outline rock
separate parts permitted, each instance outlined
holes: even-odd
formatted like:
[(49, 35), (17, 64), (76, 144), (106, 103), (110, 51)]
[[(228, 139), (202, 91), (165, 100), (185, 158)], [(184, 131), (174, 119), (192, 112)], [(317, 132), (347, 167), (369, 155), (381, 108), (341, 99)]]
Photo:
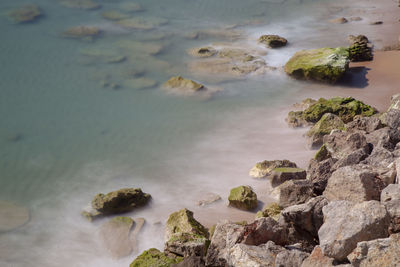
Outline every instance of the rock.
[(364, 117), (358, 115), (353, 118), (353, 121), (349, 122), (346, 126), (346, 130), (349, 132), (361, 131), (365, 131), (366, 133), (370, 133), (374, 131), (384, 127), (384, 126), (379, 118), (375, 116), (368, 117)]
[(370, 166), (358, 164), (360, 165), (345, 166), (334, 171), (328, 181), (327, 185), (323, 194), (329, 201), (339, 200), (344, 200), (356, 202), (361, 202), (371, 200), (379, 200), (382, 189), (386, 186), (381, 179), (378, 178), (378, 175)]
[(297, 79), (315, 80), (316, 81), (334, 83), (338, 81), (346, 71), (348, 69), (349, 61), (349, 53), (347, 48), (341, 47), (337, 48), (324, 48), (309, 50), (303, 50), (298, 52), (286, 63), (284, 68), (286, 73)]
[(17, 228), (22, 226), (28, 222), (30, 220), (30, 216), (29, 211), (27, 208), (8, 202), (0, 200), (0, 233), (10, 231)]
[(217, 54), (218, 52), (217, 50), (212, 47), (202, 47), (198, 48), (193, 48), (188, 50), (188, 54), (192, 56), (200, 58), (204, 58), (211, 57)]
[(301, 267), (331, 267), (336, 266), (338, 265), (334, 264), (334, 259), (328, 257), (323, 254), (321, 249), (320, 246), (316, 246), (312, 252), (311, 255), (306, 258), (302, 263)]
[(169, 240), (175, 236), (176, 234), (185, 233), (193, 234), (202, 237), (208, 238), (208, 233), (207, 229), (196, 220), (193, 216), (193, 212), (186, 209), (182, 209), (182, 210), (172, 213), (169, 217), (165, 227), (165, 240)]
[(313, 148), (317, 148), (321, 146), (323, 142), (323, 136), (326, 135), (330, 134), (332, 130), (336, 129), (341, 130), (345, 130), (345, 126), (344, 122), (340, 119), (340, 117), (331, 113), (325, 113), (321, 118), (306, 134), (308, 138), (308, 142), (310, 147)]
[(381, 203), (384, 204), (388, 213), (390, 217), (390, 220), (389, 233), (396, 233), (400, 232), (400, 200), (397, 199), (393, 200), (387, 201)]
[[(127, 59), (126, 55), (122, 54), (118, 51), (114, 49), (106, 48), (87, 48), (89, 49), (84, 49), (80, 51), (83, 57), (83, 63), (86, 64), (114, 64), (123, 62)], [(110, 74), (105, 74), (107, 75), (104, 75), (100, 78), (96, 78), (96, 80), (101, 80), (106, 81), (110, 78)], [(90, 36), (89, 39), (91, 38)]]
[(257, 196), (249, 186), (241, 186), (231, 189), (230, 194), (228, 198), (230, 206), (235, 207), (239, 209), (246, 210), (252, 210), (256, 208), (258, 204), (257, 197)]
[(396, 129), (400, 127), (400, 110), (396, 109), (391, 109), (385, 113), (385, 121), (386, 125), (390, 127), (391, 128)]
[(400, 94), (396, 94), (391, 97), (391, 103), (388, 109), (388, 111), (391, 110), (400, 110)]
[(133, 17), (135, 18), (131, 18), (119, 20), (115, 22), (116, 24), (128, 29), (137, 30), (151, 30), (156, 28), (157, 27), (162, 26), (168, 24), (168, 20), (162, 18), (156, 17)]
[(165, 82), (163, 86), (168, 89), (183, 91), (193, 92), (197, 92), (202, 90), (206, 90), (205, 86), (194, 81), (189, 79), (184, 78), (180, 76), (174, 76), (176, 77), (172, 77), (166, 82)]
[(229, 29), (218, 29), (212, 28), (210, 29), (206, 29), (195, 31), (185, 35), (186, 39), (195, 39), (199, 40), (208, 39), (210, 38), (214, 40), (217, 38), (220, 39), (226, 39), (230, 41), (236, 40), (242, 37), (242, 32), (237, 30)]
[(239, 240), (241, 244), (242, 243), (248, 245), (253, 245), (257, 246), (264, 243), (268, 241), (272, 241), (279, 245), (284, 245), (288, 244), (288, 236), (287, 229), (283, 226), (273, 219), (269, 217), (263, 217), (256, 220), (252, 223), (245, 225), (242, 233)]
[(101, 13), (101, 16), (106, 19), (108, 20), (115, 21), (126, 19), (130, 18), (131, 16), (131, 15), (123, 13), (117, 10), (109, 10)]
[(366, 135), (366, 140), (367, 142), (372, 144), (374, 148), (381, 147), (391, 151), (395, 148), (396, 144), (400, 141), (400, 133), (399, 131), (395, 129), (390, 129), (389, 127), (386, 127), (379, 129), (370, 133)]
[(331, 23), (339, 24), (343, 24), (348, 22), (348, 20), (346, 18), (342, 17), (340, 18), (338, 18), (330, 20)]
[(302, 251), (298, 249), (287, 249), (283, 251), (282, 251), (276, 256), (275, 265), (277, 267), (299, 267), (303, 264), (301, 263), (311, 254)]
[(331, 156), (325, 145), (322, 145), (316, 153), (313, 158), (315, 160), (318, 162), (320, 162), (325, 160), (331, 158)]
[(313, 185), (311, 181), (307, 180), (291, 180), (284, 183), (280, 186), (279, 205), (284, 208), (294, 205), (301, 204), (307, 201), (313, 197)]
[(278, 35), (262, 35), (258, 40), (259, 43), (263, 43), (264, 44), (268, 47), (272, 48), (276, 48), (286, 46), (287, 42), (288, 41), (284, 38)]
[(288, 160), (271, 160), (273, 161), (264, 160), (264, 161), (256, 163), (256, 165), (249, 171), (249, 175), (252, 177), (257, 178), (263, 178), (272, 175), (272, 171), (276, 168), (287, 168), (285, 167), (297, 168), (297, 164)]
[(202, 258), (198, 256), (192, 256), (188, 257), (185, 257), (182, 262), (175, 264), (171, 265), (171, 267), (205, 267), (205, 264)]
[(389, 237), (390, 238), (378, 239), (370, 241), (359, 242), (354, 250), (348, 257), (352, 265), (352, 266), (363, 267), (395, 266), (400, 266), (400, 234), (394, 234)]
[(252, 246), (241, 244), (237, 244), (233, 246), (230, 250), (229, 255), (229, 266), (263, 267), (276, 266), (275, 264), (277, 255), (281, 252), (285, 252), (284, 248), (275, 244), (271, 240), (266, 243), (259, 246)]
[(331, 175), (334, 170), (333, 166), (337, 161), (338, 160), (331, 158), (329, 158), (320, 162), (316, 160), (312, 159), (309, 164), (309, 166), (307, 170), (308, 177), (307, 178), (313, 183), (314, 193), (318, 195), (322, 194), (326, 187), (327, 182)]
[(296, 103), (292, 106), (294, 107), (301, 110), (304, 110), (308, 108), (312, 105), (316, 103), (317, 101), (317, 100), (310, 98), (305, 98), (307, 99), (303, 99), (300, 103)]
[(181, 257), (176, 257), (168, 256), (157, 249), (153, 248), (150, 249), (145, 251), (134, 260), (130, 265), (130, 267), (153, 267), (158, 266), (169, 267), (182, 261), (184, 259)]
[(370, 144), (367, 141), (367, 137), (361, 132), (348, 133), (344, 132), (336, 131), (324, 136), (324, 144), (331, 157), (341, 161), (340, 163), (334, 163), (337, 165), (344, 166), (352, 164), (356, 164), (363, 160), (370, 154), (371, 150)]
[(376, 109), (362, 102), (351, 97), (344, 97), (346, 98), (338, 97), (334, 97), (329, 99), (320, 98), (317, 102), (313, 104), (308, 108), (304, 110), (302, 116), (306, 121), (314, 123), (318, 122), (322, 117), (325, 113), (331, 113), (339, 116), (341, 120), (345, 123), (351, 122), (356, 115), (360, 115), (368, 117), (373, 115), (377, 113)]
[(179, 256), (186, 257), (195, 256), (204, 257), (206, 253), (208, 244), (209, 244), (209, 240), (204, 236), (192, 233), (178, 232), (180, 233), (175, 234), (165, 243), (165, 247), (164, 251), (167, 253), (172, 253)]
[(146, 89), (155, 87), (157, 84), (157, 82), (151, 79), (144, 77), (140, 77), (138, 78), (134, 78), (128, 79), (124, 81), (124, 86), (135, 89)]
[(102, 6), (101, 5), (91, 0), (63, 0), (59, 3), (66, 7), (71, 8), (79, 9), (90, 10), (98, 9)]
[(318, 196), (320, 197), (313, 198), (303, 204), (295, 205), (286, 208), (282, 211), (282, 215), (285, 221), (286, 222), (291, 224), (300, 232), (307, 232), (314, 237), (318, 237), (318, 231), (323, 223), (323, 219), (322, 208), (328, 204), (328, 200), (322, 196)]
[(379, 25), (383, 24), (383, 21), (372, 21), (374, 22), (370, 22), (369, 25)]
[(103, 224), (100, 229), (100, 238), (102, 239), (103, 243), (107, 249), (111, 254), (113, 258), (121, 258), (127, 256), (131, 254), (133, 250), (133, 243), (130, 238), (130, 231), (134, 223), (133, 219), (129, 217), (116, 217), (111, 220)]
[(288, 124), (291, 127), (295, 128), (307, 126), (312, 124), (311, 123), (306, 121), (303, 117), (303, 111), (290, 111), (288, 114), (287, 118), (285, 120)]
[(274, 203), (272, 203), (264, 207), (262, 211), (257, 212), (256, 217), (256, 219), (263, 217), (270, 217), (276, 220), (278, 220), (282, 210), (282, 207), (278, 205), (280, 204)]
[(363, 35), (354, 36), (350, 35), (349, 38), (350, 43), (351, 43), (349, 47), (350, 60), (353, 62), (366, 61), (371, 61), (373, 58), (372, 49), (372, 45), (369, 44), (369, 41), (367, 37)]
[[(386, 149), (381, 147), (377, 147), (373, 149), (371, 154), (362, 162), (366, 164), (377, 167), (390, 168), (392, 167), (394, 173), (394, 157), (393, 153)], [(394, 176), (392, 180), (387, 182), (387, 184), (392, 183), (394, 182), (395, 174), (395, 172), (394, 175)]]
[(209, 205), (218, 201), (222, 199), (221, 198), (218, 194), (210, 193), (208, 193), (203, 199), (198, 201), (197, 204), (199, 206), (204, 206)]
[(244, 227), (233, 223), (225, 222), (221, 222), (223, 223), (218, 223), (212, 236), (211, 242), (207, 251), (206, 260), (206, 266), (224, 267), (228, 264), (228, 260), (230, 257), (230, 250), (237, 242), (238, 244), (239, 239), (242, 234)]
[(38, 5), (31, 4), (27, 4), (20, 7), (9, 12), (8, 15), (14, 22), (19, 23), (28, 23), (36, 21), (39, 18), (43, 15), (42, 11)]
[(119, 4), (120, 9), (125, 11), (128, 12), (137, 12), (142, 11), (144, 10), (141, 4), (129, 1), (127, 1)]
[(390, 221), (389, 215), (383, 205), (376, 201), (367, 201), (355, 204), (348, 201), (334, 201), (323, 207), (324, 223), (319, 229), (318, 234), (322, 251), (324, 255), (331, 257), (339, 261), (346, 260), (347, 255), (351, 253), (356, 247), (358, 242), (371, 240), (379, 238), (384, 238), (388, 236), (388, 228)]
[(65, 37), (69, 38), (82, 39), (91, 40), (96, 37), (100, 36), (101, 32), (102, 31), (98, 28), (93, 26), (78, 26), (70, 28), (62, 33), (62, 36)]
[(274, 187), (278, 186), (287, 181), (292, 180), (297, 180), (306, 179), (307, 174), (305, 170), (300, 168), (283, 167), (279, 168), (274, 168), (271, 174), (271, 185)]
[(130, 211), (136, 208), (147, 204), (151, 197), (149, 194), (145, 193), (144, 194), (140, 188), (125, 188), (105, 194), (100, 194), (96, 195), (92, 201), (92, 208), (105, 215), (122, 213)]
[(389, 184), (388, 186), (383, 189), (381, 193), (380, 200), (382, 203), (387, 202), (394, 200), (400, 200), (400, 184)]
[(124, 50), (129, 55), (133, 55), (138, 54), (143, 55), (147, 58), (148, 55), (157, 55), (163, 51), (164, 47), (161, 43), (136, 41), (136, 40), (123, 39), (116, 42), (115, 41), (115, 45)]

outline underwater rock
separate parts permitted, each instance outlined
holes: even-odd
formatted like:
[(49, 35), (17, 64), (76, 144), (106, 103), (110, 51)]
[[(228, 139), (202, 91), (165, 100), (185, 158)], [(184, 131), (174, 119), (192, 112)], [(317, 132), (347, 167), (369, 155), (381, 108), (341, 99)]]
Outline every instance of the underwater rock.
[(42, 11), (38, 5), (31, 4), (27, 4), (20, 7), (9, 12), (8, 15), (14, 22), (19, 23), (27, 23), (36, 21), (39, 18), (43, 15)]
[(19, 227), (27, 223), (30, 219), (30, 214), (28, 209), (22, 206), (17, 205), (12, 203), (0, 200), (0, 233), (3, 232), (10, 231)]
[(125, 28), (137, 30), (151, 30), (159, 26), (160, 26), (164, 25), (168, 23), (168, 20), (162, 18), (150, 17), (135, 17), (133, 18), (125, 19), (117, 21), (115, 23)]
[(59, 2), (62, 5), (69, 8), (80, 9), (89, 10), (93, 10), (101, 8), (101, 5), (91, 0), (63, 0)]
[(217, 50), (212, 47), (202, 47), (198, 48), (193, 48), (188, 50), (188, 54), (195, 57), (204, 58), (211, 57), (217, 54)]
[(263, 178), (272, 175), (272, 171), (276, 168), (280, 168), (287, 167), (297, 168), (297, 164), (288, 160), (275, 160), (267, 161), (269, 160), (264, 160), (264, 161), (256, 163), (256, 165), (249, 171), (249, 175), (254, 178)]
[(176, 264), (182, 261), (184, 259), (181, 257), (166, 255), (165, 253), (161, 252), (157, 249), (153, 248), (150, 249), (145, 251), (140, 255), (131, 263), (129, 267), (157, 267), (155, 266), (169, 267), (174, 264)]
[(256, 208), (258, 204), (257, 197), (257, 196), (249, 186), (241, 186), (231, 189), (230, 194), (228, 198), (229, 202), (229, 205), (236, 208), (244, 210), (252, 210)]
[(146, 89), (155, 87), (157, 84), (157, 82), (151, 79), (144, 77), (140, 77), (138, 78), (134, 78), (125, 80), (124, 82), (124, 86), (135, 89)]
[(94, 48), (90, 48), (81, 50), (80, 52), (84, 57), (83, 59), (86, 64), (105, 63), (111, 64), (125, 62), (123, 61), (127, 60), (127, 56), (118, 51), (114, 49), (106, 48)]
[(297, 79), (315, 80), (316, 81), (334, 83), (338, 81), (348, 69), (349, 63), (349, 52), (347, 48), (343, 47), (337, 48), (323, 48), (308, 50), (303, 50), (298, 52), (286, 63), (284, 68), (286, 73)]
[(197, 202), (197, 205), (200, 206), (204, 206), (209, 205), (218, 201), (221, 200), (221, 196), (220, 196), (217, 194), (211, 193), (207, 193), (205, 197)]
[(109, 10), (101, 13), (101, 16), (106, 19), (108, 20), (115, 21), (126, 19), (130, 18), (131, 16), (131, 15), (123, 13), (117, 10)]
[(205, 88), (204, 85), (198, 83), (192, 80), (184, 78), (180, 76), (174, 76), (176, 77), (171, 77), (168, 81), (164, 83), (164, 87), (174, 89), (178, 89), (184, 91), (191, 91), (195, 92), (206, 89)]
[(164, 48), (163, 44), (154, 42), (142, 42), (134, 40), (128, 40), (124, 39), (116, 42), (115, 43), (116, 46), (123, 49), (126, 53), (130, 54), (151, 55), (156, 55), (160, 53), (163, 49)]
[(77, 27), (72, 27), (63, 32), (62, 35), (63, 37), (70, 38), (80, 39), (87, 40), (91, 40), (96, 37), (100, 36), (101, 32), (102, 31), (98, 28), (93, 26), (75, 26)]
[(119, 4), (120, 9), (125, 11), (128, 12), (135, 12), (142, 11), (144, 10), (141, 4), (129, 1), (127, 1)]
[(217, 38), (222, 39), (226, 39), (231, 41), (239, 39), (242, 37), (242, 32), (236, 30), (228, 29), (203, 29), (205, 30), (200, 30), (186, 34), (185, 37), (188, 39), (197, 39), (199, 40), (213, 38), (211, 39)]
[(278, 35), (262, 35), (258, 40), (259, 43), (262, 43), (271, 48), (275, 48), (282, 47), (287, 45), (287, 40), (284, 38)]

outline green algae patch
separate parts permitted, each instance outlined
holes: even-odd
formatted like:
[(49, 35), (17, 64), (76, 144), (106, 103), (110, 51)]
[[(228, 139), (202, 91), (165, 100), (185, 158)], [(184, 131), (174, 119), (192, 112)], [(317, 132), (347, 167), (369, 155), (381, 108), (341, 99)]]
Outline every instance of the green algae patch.
[(230, 194), (228, 198), (230, 206), (235, 207), (239, 209), (246, 210), (252, 210), (257, 207), (258, 202), (257, 200), (257, 196), (249, 186), (241, 186), (231, 189)]
[(264, 160), (264, 161), (256, 163), (254, 167), (249, 171), (249, 175), (252, 177), (257, 178), (262, 178), (271, 175), (271, 173), (275, 168), (280, 167), (298, 167), (295, 163), (288, 160), (271, 160), (273, 161)]
[(346, 128), (344, 123), (339, 117), (335, 115), (330, 113), (327, 113), (322, 116), (322, 118), (305, 134), (309, 137), (317, 135), (320, 136), (330, 134), (331, 131), (335, 129), (341, 130), (345, 130)]
[(166, 224), (166, 240), (170, 240), (175, 234), (180, 233), (189, 233), (207, 238), (209, 235), (207, 229), (196, 220), (193, 216), (193, 212), (186, 209), (182, 209), (182, 210), (172, 213), (169, 217)]
[(286, 167), (288, 168), (281, 167), (279, 168), (277, 168), (273, 169), (274, 172), (287, 173), (304, 172), (304, 169), (298, 168)]
[(284, 68), (286, 73), (295, 78), (300, 79), (313, 80), (322, 82), (335, 83), (341, 78), (348, 68), (350, 60), (349, 59), (349, 52), (347, 48), (343, 47), (336, 48), (323, 48), (308, 50), (303, 50), (296, 53), (286, 64)]
[(150, 249), (145, 251), (134, 260), (130, 265), (130, 267), (169, 267), (174, 264), (176, 264), (182, 261), (184, 259), (181, 257), (169, 257), (164, 254), (157, 249), (153, 248)]
[(319, 162), (320, 162), (326, 159), (330, 158), (330, 154), (325, 145), (326, 144), (322, 145), (320, 149), (318, 150), (314, 156), (314, 159), (318, 161)]
[(266, 217), (270, 217), (276, 220), (278, 219), (283, 209), (278, 203), (272, 203), (264, 207), (262, 211), (258, 211), (256, 215), (256, 218)]

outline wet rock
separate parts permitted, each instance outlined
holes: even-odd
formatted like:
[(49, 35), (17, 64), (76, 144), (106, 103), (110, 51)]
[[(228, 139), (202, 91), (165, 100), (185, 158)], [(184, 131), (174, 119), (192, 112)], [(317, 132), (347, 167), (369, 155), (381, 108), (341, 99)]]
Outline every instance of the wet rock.
[(271, 185), (274, 187), (278, 186), (287, 181), (292, 180), (297, 180), (306, 179), (307, 174), (305, 170), (300, 168), (284, 167), (279, 167), (281, 168), (276, 168), (272, 170), (271, 177)]
[(163, 44), (154, 42), (143, 42), (134, 40), (124, 39), (116, 42), (115, 41), (115, 45), (122, 49), (129, 55), (133, 55), (138, 54), (146, 56), (151, 55), (157, 55), (161, 53), (164, 47)]
[(345, 201), (334, 201), (323, 207), (324, 223), (319, 229), (318, 234), (322, 251), (324, 255), (328, 256), (340, 261), (346, 260), (347, 255), (351, 253), (356, 247), (358, 242), (371, 240), (379, 238), (384, 238), (388, 236), (388, 227), (390, 222), (390, 218), (384, 206), (376, 201), (368, 201), (354, 204), (353, 202)]
[(340, 117), (331, 113), (325, 113), (321, 118), (306, 134), (308, 138), (308, 143), (310, 148), (317, 148), (321, 146), (323, 142), (323, 136), (326, 135), (330, 134), (332, 130), (336, 129), (341, 130), (345, 130), (345, 126), (344, 122), (340, 119)]
[(328, 159), (318, 162), (317, 160), (313, 159), (310, 161), (309, 166), (307, 170), (308, 177), (307, 178), (313, 183), (314, 191), (315, 194), (320, 195), (322, 194), (326, 187), (327, 182), (329, 178), (330, 178), (332, 173), (335, 169), (333, 167), (337, 160), (332, 158), (328, 158)]
[(322, 196), (318, 196), (320, 197), (313, 198), (303, 204), (295, 205), (286, 208), (282, 211), (282, 215), (285, 221), (286, 222), (291, 224), (300, 232), (308, 232), (311, 236), (316, 237), (318, 236), (318, 231), (323, 223), (323, 219), (322, 208), (328, 204), (328, 200)]
[(208, 193), (203, 199), (198, 201), (197, 204), (199, 206), (204, 206), (209, 205), (218, 201), (221, 200), (221, 196), (220, 196), (217, 194), (212, 193)]
[(300, 103), (296, 103), (292, 106), (295, 108), (300, 110), (304, 110), (308, 108), (312, 105), (316, 103), (317, 101), (317, 100), (310, 98), (305, 98), (307, 99), (303, 99)]
[(186, 209), (182, 209), (182, 210), (175, 212), (170, 215), (166, 224), (165, 231), (165, 240), (169, 240), (173, 238), (177, 235), (181, 233), (186, 233), (195, 235), (195, 236), (207, 238), (208, 237), (208, 233), (207, 229), (196, 220), (193, 216), (193, 212)]
[(384, 126), (379, 118), (375, 116), (367, 117), (365, 117), (357, 115), (352, 119), (354, 120), (345, 125), (348, 132), (361, 131), (365, 131), (366, 133), (370, 133), (374, 131), (384, 127)]
[(249, 175), (252, 177), (257, 178), (263, 178), (272, 175), (272, 171), (276, 168), (287, 168), (285, 167), (292, 168), (297, 168), (297, 164), (288, 160), (275, 160), (267, 161), (269, 160), (264, 160), (264, 161), (256, 163), (256, 165), (249, 171)]
[(167, 253), (172, 253), (176, 255), (184, 257), (197, 256), (201, 257), (205, 256), (208, 243), (209, 245), (209, 240), (204, 236), (192, 233), (180, 233), (175, 234), (165, 243), (165, 247), (164, 251)]
[(394, 234), (389, 237), (390, 238), (378, 239), (370, 241), (359, 242), (354, 250), (348, 257), (352, 265), (352, 266), (363, 267), (395, 266), (400, 266), (400, 234)]
[(276, 48), (286, 46), (287, 42), (288, 41), (284, 38), (278, 35), (262, 35), (258, 40), (258, 42), (264, 44), (269, 47), (272, 48)]
[(349, 38), (350, 43), (351, 43), (349, 47), (350, 60), (353, 62), (366, 61), (371, 61), (373, 58), (372, 49), (372, 45), (369, 44), (369, 42), (368, 38), (364, 35), (360, 35), (356, 36), (350, 35)]
[(43, 15), (42, 11), (38, 5), (31, 4), (27, 4), (20, 7), (9, 12), (8, 15), (14, 22), (19, 23), (28, 23), (36, 21), (39, 18)]
[(100, 229), (100, 238), (102, 239), (103, 243), (113, 258), (121, 258), (127, 256), (131, 254), (133, 250), (133, 244), (130, 238), (130, 230), (134, 224), (134, 220), (129, 217), (116, 217), (111, 220), (103, 224)]
[(146, 267), (163, 266), (168, 267), (178, 263), (182, 261), (184, 259), (181, 257), (176, 257), (168, 256), (162, 252), (161, 253), (158, 249), (152, 248), (150, 249), (145, 251), (134, 260), (130, 265), (130, 267)]
[(59, 2), (62, 5), (69, 8), (81, 9), (88, 10), (93, 10), (101, 8), (101, 5), (91, 0), (63, 0)]
[(145, 223), (145, 219), (143, 218), (135, 218), (135, 226), (130, 236), (132, 241), (132, 247), (134, 252), (138, 252), (137, 237), (142, 228)]
[(22, 206), (16, 205), (16, 204), (0, 200), (0, 233), (10, 231), (17, 228), (22, 226), (27, 223), (30, 219), (30, 214), (28, 209)]
[(119, 20), (115, 22), (116, 24), (128, 29), (137, 30), (151, 30), (156, 28), (157, 27), (162, 26), (168, 24), (168, 20), (162, 18), (150, 17), (133, 17), (135, 18), (131, 18)]
[(244, 230), (240, 238), (240, 243), (248, 245), (253, 245), (257, 246), (265, 243), (268, 241), (272, 241), (279, 245), (284, 245), (288, 244), (288, 236), (287, 229), (283, 226), (273, 219), (269, 217), (263, 217), (256, 220), (252, 223), (248, 224), (244, 226)]
[(144, 77), (140, 77), (138, 78), (134, 78), (125, 80), (124, 82), (124, 86), (135, 89), (143, 89), (154, 88), (157, 84), (157, 82), (151, 79)]
[(338, 18), (330, 20), (331, 23), (339, 24), (343, 24), (348, 22), (348, 20), (346, 18), (342, 17), (340, 18)]
[(212, 38), (211, 39), (219, 38), (217, 39), (226, 39), (230, 41), (236, 40), (241, 38), (242, 36), (242, 32), (237, 30), (229, 29), (218, 29), (212, 28), (214, 29), (206, 29), (195, 31), (185, 35), (186, 39), (195, 39), (200, 40)]
[(307, 126), (313, 124), (311, 123), (306, 121), (303, 117), (303, 111), (290, 111), (288, 114), (287, 118), (285, 118), (285, 120), (288, 124), (291, 127), (295, 128)]
[(164, 83), (164, 87), (167, 88), (176, 90), (193, 92), (197, 92), (201, 90), (205, 90), (206, 89), (204, 85), (198, 83), (192, 80), (184, 78), (180, 76), (174, 76), (176, 77), (171, 77), (168, 81)]
[(93, 26), (78, 26), (70, 28), (62, 33), (62, 36), (67, 38), (71, 38), (87, 40), (91, 40), (96, 37), (100, 36), (101, 32), (102, 31), (98, 28)]
[(338, 81), (346, 71), (348, 69), (349, 61), (349, 50), (343, 47), (338, 48), (324, 48), (309, 50), (303, 50), (298, 52), (286, 63), (284, 68), (286, 73), (297, 79), (315, 80), (316, 81), (334, 83)]
[(359, 164), (361, 165), (355, 165), (343, 167), (338, 169), (334, 172), (332, 174), (328, 181), (327, 185), (323, 194), (329, 201), (339, 200), (344, 200), (356, 202), (361, 202), (371, 200), (379, 200), (382, 189), (386, 186), (381, 179), (378, 178), (378, 174), (369, 166)]
[(257, 196), (249, 186), (241, 186), (231, 189), (230, 194), (228, 198), (229, 202), (229, 205), (236, 208), (244, 210), (252, 210), (256, 208), (258, 204), (257, 197)]
[(276, 220), (278, 220), (282, 210), (282, 207), (277, 203), (272, 203), (264, 207), (262, 211), (257, 212), (256, 217), (256, 219), (263, 217), (270, 217)]
[(131, 15), (123, 13), (117, 10), (109, 10), (101, 13), (101, 16), (106, 19), (108, 20), (115, 21), (126, 19), (130, 18), (131, 16)]
[(312, 198), (314, 194), (313, 191), (313, 185), (311, 181), (307, 180), (291, 180), (284, 183), (280, 186), (279, 205), (284, 208), (294, 205), (301, 204), (307, 201)]
[(188, 54), (192, 56), (200, 58), (204, 58), (211, 57), (217, 54), (218, 52), (217, 50), (212, 47), (202, 47), (198, 48), (193, 48), (188, 50)]
[(100, 194), (96, 195), (92, 201), (92, 208), (104, 215), (115, 214), (126, 212), (130, 211), (136, 208), (147, 204), (151, 197), (149, 194), (145, 193), (144, 194), (140, 188), (125, 188), (105, 194)]

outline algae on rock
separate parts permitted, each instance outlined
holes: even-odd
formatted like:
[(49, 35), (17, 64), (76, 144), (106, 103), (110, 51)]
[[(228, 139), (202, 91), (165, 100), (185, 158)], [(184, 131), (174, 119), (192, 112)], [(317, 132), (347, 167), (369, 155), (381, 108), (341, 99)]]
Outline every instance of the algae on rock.
[(292, 162), (288, 160), (271, 160), (273, 161), (264, 160), (264, 161), (256, 163), (256, 165), (249, 171), (249, 175), (252, 177), (257, 178), (263, 178), (268, 176), (272, 174), (272, 172), (275, 168), (286, 167), (291, 167), (295, 168), (297, 167), (296, 163)]
[(165, 254), (166, 253), (161, 252), (157, 249), (153, 248), (150, 249), (145, 251), (134, 260), (130, 265), (130, 267), (169, 267), (174, 264), (176, 264), (182, 261), (184, 259), (181, 257), (170, 257)]
[(241, 186), (231, 189), (230, 194), (228, 198), (230, 206), (235, 207), (239, 209), (246, 210), (252, 210), (256, 208), (258, 204), (257, 197), (257, 196), (249, 186)]
[(175, 212), (170, 215), (166, 224), (165, 233), (165, 240), (170, 240), (175, 234), (184, 233), (190, 233), (196, 235), (200, 237), (204, 237), (208, 238), (208, 233), (207, 229), (196, 220), (193, 216), (193, 212), (186, 209), (182, 209), (182, 210)]

